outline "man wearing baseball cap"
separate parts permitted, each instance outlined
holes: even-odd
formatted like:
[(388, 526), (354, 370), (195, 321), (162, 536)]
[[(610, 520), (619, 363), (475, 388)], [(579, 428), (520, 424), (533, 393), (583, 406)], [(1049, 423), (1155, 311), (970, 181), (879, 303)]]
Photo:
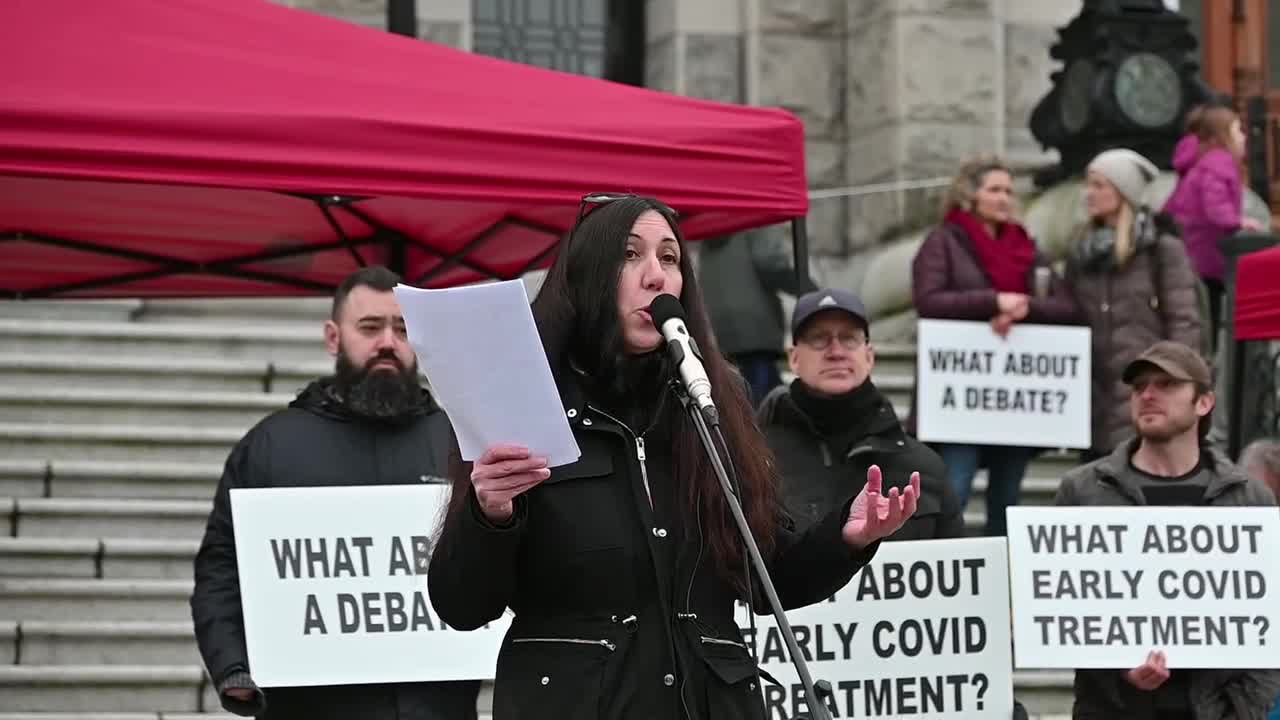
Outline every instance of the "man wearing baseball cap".
[[(1055, 503), (1065, 506), (1208, 506), (1231, 507), (1276, 505), (1276, 499), (1262, 483), (1252, 479), (1205, 442), (1215, 401), (1210, 370), (1196, 350), (1177, 342), (1163, 341), (1152, 345), (1123, 369), (1122, 378), (1130, 387), (1130, 413), (1136, 436), (1109, 455), (1066, 473), (1059, 488)], [(1075, 681), (1075, 716), (1085, 717), (1219, 718), (1264, 717), (1280, 689), (1280, 670), (1168, 670), (1164, 653), (1155, 647), (1141, 666), (1130, 670), (1077, 670)], [(1232, 708), (1254, 708), (1251, 714), (1236, 715)]]
[(865, 307), (856, 295), (840, 290), (818, 290), (799, 297), (791, 321), (793, 345), (789, 352), (789, 365), (797, 378), (788, 386), (777, 387), (763, 400), (756, 416), (778, 461), (786, 507), (799, 526), (804, 528), (862, 490), (873, 465), (880, 467), (885, 488), (905, 488), (913, 471), (921, 473), (921, 493), (915, 515), (889, 540), (904, 540), (955, 537), (963, 534), (963, 517), (957, 498), (945, 478), (945, 467), (937, 454), (905, 433), (891, 404), (869, 379), (875, 362)]

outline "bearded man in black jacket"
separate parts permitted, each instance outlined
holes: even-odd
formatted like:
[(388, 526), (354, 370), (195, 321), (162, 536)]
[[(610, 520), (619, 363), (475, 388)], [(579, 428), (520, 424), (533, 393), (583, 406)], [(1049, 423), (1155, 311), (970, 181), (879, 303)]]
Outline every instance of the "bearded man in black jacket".
[(880, 465), (886, 482), (902, 485), (913, 470), (921, 474), (921, 493), (915, 514), (887, 540), (918, 540), (964, 536), (963, 516), (957, 497), (945, 479), (945, 467), (938, 454), (906, 434), (891, 404), (869, 379), (876, 358), (870, 342), (866, 308), (857, 296), (843, 290), (817, 290), (798, 298), (791, 322), (793, 341), (788, 360), (796, 379), (787, 387), (778, 387), (763, 400), (756, 417), (778, 461), (786, 507), (801, 529), (822, 517), (865, 484), (869, 465)]
[(475, 720), (479, 681), (260, 688), (253, 681), (247, 658), (229, 491), (233, 488), (413, 484), (444, 481), (452, 433), (445, 415), (419, 381), (416, 358), (408, 343), (403, 316), (392, 291), (400, 278), (385, 267), (368, 267), (347, 277), (335, 294), (331, 318), (324, 326), (325, 347), (336, 359), (334, 375), (312, 382), (289, 406), (258, 423), (231, 451), (215, 496), (204, 539), (195, 560), (195, 589), (190, 603), (200, 651), (224, 708), (235, 714), (275, 720), (384, 720)]

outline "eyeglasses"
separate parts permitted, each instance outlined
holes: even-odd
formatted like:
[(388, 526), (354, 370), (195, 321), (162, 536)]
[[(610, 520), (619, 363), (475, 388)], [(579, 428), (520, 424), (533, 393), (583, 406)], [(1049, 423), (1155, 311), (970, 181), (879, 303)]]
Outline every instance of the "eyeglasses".
[(838, 342), (845, 350), (855, 350), (867, 343), (867, 338), (862, 333), (853, 333), (834, 335), (829, 333), (804, 335), (800, 339), (801, 343), (815, 350), (825, 350), (830, 347), (833, 341)]

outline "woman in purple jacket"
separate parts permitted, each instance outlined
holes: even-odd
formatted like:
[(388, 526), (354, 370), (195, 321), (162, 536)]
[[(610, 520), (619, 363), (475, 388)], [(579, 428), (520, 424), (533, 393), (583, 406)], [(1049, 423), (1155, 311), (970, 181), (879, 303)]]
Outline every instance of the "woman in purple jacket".
[(1193, 269), (1206, 285), (1209, 294), (1211, 338), (1216, 349), (1221, 315), (1225, 258), (1218, 243), (1223, 239), (1241, 230), (1263, 230), (1263, 225), (1243, 215), (1243, 159), (1245, 151), (1245, 137), (1238, 116), (1231, 108), (1198, 106), (1190, 112), (1186, 123), (1187, 133), (1175, 148), (1173, 164), (1179, 176), (1178, 184), (1163, 209), (1180, 223)]
[[(1004, 337), (1016, 322), (1067, 324), (1079, 322), (1079, 310), (1065, 286), (1051, 269), (1022, 225), (1013, 220), (1012, 174), (1006, 165), (996, 158), (978, 158), (963, 165), (944, 198), (942, 223), (925, 239), (913, 262), (913, 301), (919, 317), (989, 322), (992, 331)], [(1005, 535), (1005, 508), (1017, 504), (1023, 476), (1037, 449), (1005, 445), (974, 445), (937, 443), (935, 447), (946, 464), (948, 477), (964, 508), (978, 467), (988, 467), (986, 534)]]

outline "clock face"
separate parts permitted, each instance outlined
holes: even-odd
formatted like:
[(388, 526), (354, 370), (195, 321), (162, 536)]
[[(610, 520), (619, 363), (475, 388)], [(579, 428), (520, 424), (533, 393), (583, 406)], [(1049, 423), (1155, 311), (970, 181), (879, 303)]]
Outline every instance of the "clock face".
[(1088, 60), (1080, 59), (1071, 63), (1067, 68), (1061, 86), (1061, 94), (1059, 104), (1061, 119), (1064, 129), (1071, 134), (1081, 130), (1089, 121), (1091, 114), (1093, 87), (1095, 76), (1095, 66)]
[(1182, 106), (1182, 84), (1177, 72), (1167, 60), (1152, 53), (1138, 53), (1125, 59), (1117, 69), (1114, 84), (1115, 96), (1120, 109), (1131, 121), (1145, 128), (1162, 128), (1175, 120)]

